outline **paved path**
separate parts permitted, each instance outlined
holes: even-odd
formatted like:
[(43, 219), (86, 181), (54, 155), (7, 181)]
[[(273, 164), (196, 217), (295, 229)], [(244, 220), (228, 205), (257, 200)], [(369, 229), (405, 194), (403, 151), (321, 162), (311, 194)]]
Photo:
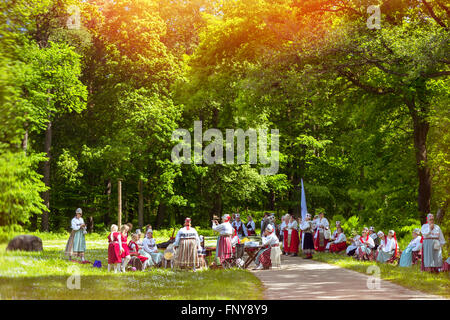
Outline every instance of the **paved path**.
[(286, 300), (311, 300), (322, 299), (343, 300), (348, 299), (367, 300), (398, 299), (402, 300), (421, 299), (444, 299), (443, 297), (431, 295), (417, 291), (410, 290), (401, 286), (385, 280), (380, 280), (380, 289), (369, 289), (367, 283), (370, 275), (339, 267), (334, 265), (296, 257), (291, 257), (281, 256), (282, 264), (281, 268), (274, 268), (270, 270), (252, 270), (253, 264), (250, 266), (250, 270), (261, 280), (265, 288), (265, 299)]

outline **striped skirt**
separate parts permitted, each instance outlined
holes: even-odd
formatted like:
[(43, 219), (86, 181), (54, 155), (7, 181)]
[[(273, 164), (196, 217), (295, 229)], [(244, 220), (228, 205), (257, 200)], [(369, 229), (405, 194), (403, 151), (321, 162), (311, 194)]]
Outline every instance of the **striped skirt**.
[(271, 266), (271, 260), (270, 255), (271, 251), (271, 247), (269, 245), (269, 247), (264, 249), (259, 252), (255, 260), (255, 264), (257, 265), (262, 264), (263, 268), (267, 268)]
[(82, 256), (86, 250), (85, 236), (82, 229), (78, 230), (72, 230), (65, 249), (65, 255), (68, 256)]
[(198, 259), (197, 242), (195, 238), (189, 238), (187, 239), (180, 239), (179, 245), (176, 251), (174, 259), (174, 268), (191, 268), (198, 267), (199, 263)]
[(224, 260), (232, 258), (232, 253), (231, 236), (220, 236), (218, 241), (217, 252), (217, 256), (219, 259), (221, 264)]
[(434, 240), (432, 239), (425, 239), (423, 240), (422, 255), (422, 271), (437, 271), (438, 268), (442, 267), (443, 263), (442, 256), (442, 247), (438, 250), (434, 249), (433, 246)]

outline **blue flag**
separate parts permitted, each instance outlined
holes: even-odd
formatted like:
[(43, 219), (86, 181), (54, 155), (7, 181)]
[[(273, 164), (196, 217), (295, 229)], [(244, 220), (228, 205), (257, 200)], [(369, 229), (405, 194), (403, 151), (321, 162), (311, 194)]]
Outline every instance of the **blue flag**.
[(303, 179), (301, 179), (301, 212), (302, 220), (305, 220), (307, 211), (306, 200), (304, 187), (303, 183)]

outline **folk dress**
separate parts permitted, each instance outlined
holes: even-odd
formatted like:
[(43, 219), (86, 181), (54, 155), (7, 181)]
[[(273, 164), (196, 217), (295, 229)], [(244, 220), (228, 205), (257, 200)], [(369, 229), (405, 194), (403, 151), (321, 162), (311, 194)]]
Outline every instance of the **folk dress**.
[(385, 263), (391, 259), (393, 257), (397, 250), (397, 243), (395, 239), (386, 237), (380, 241), (380, 244), (377, 251), (376, 257), (376, 261), (381, 263)]
[(288, 253), (294, 254), (298, 254), (299, 243), (298, 224), (296, 220), (292, 221), (294, 222), (289, 222), (287, 225), (287, 230), (284, 230), (284, 238), (283, 236), (284, 244), (284, 251)]
[(342, 232), (336, 235), (334, 241), (329, 243), (329, 252), (339, 252), (345, 250), (346, 250), (347, 246), (346, 241), (346, 237), (344, 233)]
[(198, 249), (202, 249), (201, 248), (200, 240), (197, 232), (193, 227), (185, 226), (178, 231), (174, 243), (174, 247), (177, 247), (175, 254), (174, 261), (174, 268), (195, 268), (200, 266), (198, 255)]
[(357, 248), (355, 252), (356, 254), (360, 259), (364, 257), (364, 255), (370, 255), (375, 246), (373, 239), (368, 235), (364, 238), (361, 236), (357, 242), (356, 241)]
[(82, 217), (78, 218), (74, 217), (71, 221), (71, 228), (72, 230), (65, 249), (65, 255), (70, 256), (81, 256), (85, 253), (86, 249), (85, 234), (85, 228), (80, 227), (85, 223)]
[[(423, 225), (421, 229), (421, 233), (423, 237), (422, 250), (422, 271), (437, 271), (441, 268), (443, 264), (442, 253), (442, 247), (446, 242), (443, 235), (441, 228), (435, 224), (432, 231), (428, 223)], [(438, 245), (438, 248), (435, 248), (435, 245)]]
[(314, 245), (313, 236), (312, 221), (306, 221), (306, 220), (301, 223), (300, 227), (303, 232), (303, 238), (302, 249), (303, 253), (304, 253), (309, 256), (313, 254), (314, 252)]
[(120, 263), (122, 262), (122, 258), (120, 252), (121, 244), (121, 240), (120, 233), (116, 232), (113, 232), (108, 235), (108, 264), (113, 264)]
[(143, 245), (141, 250), (139, 252), (142, 256), (148, 258), (147, 263), (148, 267), (149, 266), (159, 265), (162, 260), (163, 256), (163, 253), (159, 252), (156, 244), (156, 240), (153, 238), (150, 239), (146, 237), (143, 241)]
[(240, 220), (239, 221), (235, 220), (231, 225), (236, 231), (238, 235), (239, 238), (245, 237), (249, 236), (248, 235), (247, 229), (244, 223)]
[(130, 241), (128, 244), (130, 255), (137, 256), (139, 260), (143, 263), (147, 260), (150, 258), (141, 255), (140, 253), (140, 249), (139, 244), (131, 240)]
[(324, 238), (324, 232), (326, 228), (329, 228), (329, 223), (327, 219), (325, 218), (319, 219), (321, 218), (318, 218), (316, 224), (316, 231), (314, 237), (314, 244), (316, 251), (325, 251), (326, 246), (329, 240)]
[(247, 233), (248, 236), (252, 236), (256, 235), (256, 228), (255, 223), (252, 219), (252, 221), (248, 221), (246, 225)]
[(223, 261), (232, 257), (232, 248), (231, 239), (233, 231), (233, 227), (229, 222), (225, 222), (221, 224), (213, 224), (212, 229), (220, 233), (218, 240), (216, 250), (216, 254), (221, 264)]
[(271, 261), (270, 256), (271, 248), (275, 246), (279, 246), (279, 240), (274, 231), (270, 235), (262, 237), (262, 245), (265, 249), (260, 250), (257, 255), (255, 259), (255, 263), (259, 266), (261, 263), (265, 269), (271, 266)]
[(413, 254), (415, 253), (419, 253), (422, 247), (422, 242), (421, 244), (422, 237), (420, 236), (416, 236), (416, 237), (412, 239), (401, 255), (399, 265), (401, 267), (408, 267), (412, 265), (414, 261), (413, 260)]

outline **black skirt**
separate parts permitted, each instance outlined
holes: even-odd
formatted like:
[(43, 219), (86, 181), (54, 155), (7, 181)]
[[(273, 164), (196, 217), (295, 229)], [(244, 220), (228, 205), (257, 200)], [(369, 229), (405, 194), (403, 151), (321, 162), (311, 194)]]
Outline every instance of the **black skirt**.
[(313, 237), (312, 233), (304, 233), (303, 240), (303, 245), (302, 249), (305, 250), (309, 250), (307, 249), (314, 250), (314, 244)]

